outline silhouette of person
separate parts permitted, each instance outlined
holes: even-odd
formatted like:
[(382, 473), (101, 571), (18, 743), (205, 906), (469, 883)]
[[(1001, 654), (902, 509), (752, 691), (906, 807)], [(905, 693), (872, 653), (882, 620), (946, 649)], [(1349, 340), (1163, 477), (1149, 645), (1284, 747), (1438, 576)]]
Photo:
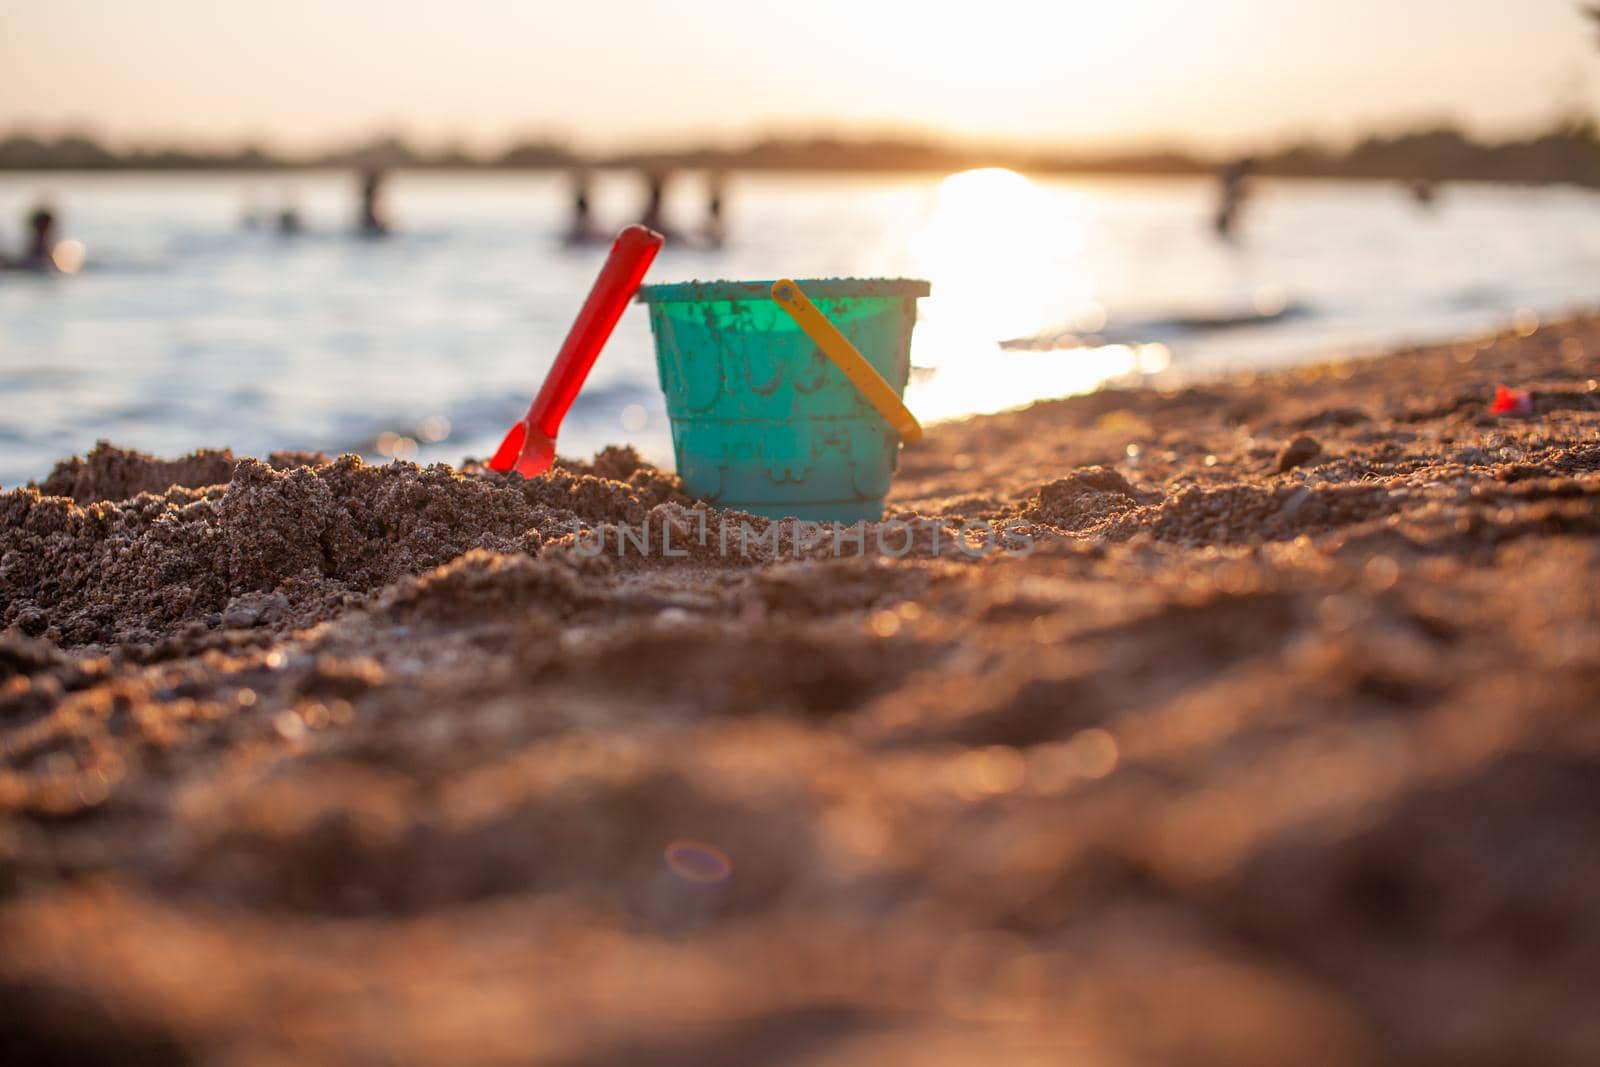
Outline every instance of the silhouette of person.
[(665, 191), (669, 178), (668, 172), (655, 170), (646, 173), (647, 192), (646, 205), (640, 223), (646, 227), (671, 239), (675, 239), (677, 235), (666, 223), (664, 212)]
[(285, 188), (281, 197), (281, 205), (276, 215), (276, 229), (279, 235), (287, 237), (302, 233), (304, 229), (304, 222), (291, 190)]
[(707, 177), (707, 218), (700, 234), (705, 243), (713, 247), (720, 247), (725, 238), (724, 206), (725, 198), (725, 175), (720, 171), (713, 171)]
[(361, 207), (359, 230), (363, 236), (373, 237), (386, 235), (391, 231), (383, 201), (383, 188), (386, 176), (382, 170), (374, 168), (365, 171), (360, 175)]
[(13, 258), (0, 254), (0, 270), (29, 271), (40, 273), (74, 273), (81, 264), (82, 250), (80, 245), (76, 257), (69, 257), (70, 261), (64, 264), (58, 258), (58, 250), (64, 246), (57, 243), (57, 220), (53, 209), (46, 203), (41, 202), (31, 209), (25, 218), (25, 226), (28, 232), (27, 244), (21, 257)]
[(585, 244), (601, 239), (602, 234), (593, 221), (590, 191), (591, 176), (586, 169), (577, 169), (572, 172), (572, 220), (565, 239), (570, 244)]
[(40, 204), (31, 211), (28, 218), (28, 226), (30, 234), (27, 250), (17, 265), (23, 269), (38, 270), (49, 270), (53, 268), (52, 254), (56, 244), (56, 218), (52, 209), (46, 204)]
[(1249, 193), (1249, 180), (1256, 167), (1254, 159), (1247, 156), (1226, 165), (1218, 173), (1218, 205), (1214, 220), (1214, 228), (1219, 237), (1230, 240), (1235, 234), (1241, 212)]
[(1431, 179), (1423, 177), (1413, 179), (1407, 183), (1408, 191), (1414, 202), (1422, 209), (1429, 210), (1435, 206), (1437, 198), (1437, 186)]

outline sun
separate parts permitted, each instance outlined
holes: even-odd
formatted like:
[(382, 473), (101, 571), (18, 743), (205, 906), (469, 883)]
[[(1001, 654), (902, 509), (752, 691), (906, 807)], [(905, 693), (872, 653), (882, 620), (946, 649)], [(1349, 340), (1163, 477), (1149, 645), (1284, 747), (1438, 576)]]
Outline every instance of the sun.
[(1081, 248), (1084, 219), (1071, 199), (1050, 195), (1022, 174), (1004, 168), (984, 168), (954, 174), (940, 182), (932, 209), (911, 245), (918, 266), (933, 283), (933, 293), (924, 305), (923, 318), (931, 334), (945, 339), (941, 345), (930, 340), (923, 349), (929, 363), (943, 362), (944, 350), (970, 351), (974, 345), (990, 344), (1036, 331), (1087, 283), (1075, 266)]
[(998, 167), (951, 174), (939, 184), (930, 209), (911, 246), (918, 273), (931, 281), (932, 294), (921, 302), (913, 346), (913, 364), (930, 372), (908, 391), (907, 402), (920, 419), (940, 419), (964, 412), (1001, 410), (1044, 397), (1085, 391), (1107, 378), (1133, 370), (1136, 353), (1126, 348), (1104, 348), (1067, 358), (1027, 356), (1001, 351), (1000, 342), (1029, 335), (1094, 305), (1091, 279), (1083, 259), (1084, 233), (1091, 220), (1089, 201), (1078, 192), (1060, 186), (1044, 187), (1016, 172)]

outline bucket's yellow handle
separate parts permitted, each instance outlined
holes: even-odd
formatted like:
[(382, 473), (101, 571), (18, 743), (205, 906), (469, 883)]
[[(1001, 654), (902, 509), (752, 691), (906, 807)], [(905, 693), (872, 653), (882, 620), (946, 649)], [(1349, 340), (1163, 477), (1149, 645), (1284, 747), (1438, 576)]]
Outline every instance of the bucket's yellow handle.
[(861, 394), (887, 421), (905, 443), (915, 443), (923, 437), (923, 430), (917, 419), (905, 406), (896, 392), (851, 343), (820, 311), (791, 279), (780, 279), (773, 284), (771, 292), (773, 298), (848, 378)]

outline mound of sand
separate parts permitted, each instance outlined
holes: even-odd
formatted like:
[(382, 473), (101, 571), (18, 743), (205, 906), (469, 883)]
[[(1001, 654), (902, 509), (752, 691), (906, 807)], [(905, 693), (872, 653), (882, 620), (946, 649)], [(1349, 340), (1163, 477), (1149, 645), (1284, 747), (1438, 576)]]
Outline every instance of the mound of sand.
[[(1600, 322), (1582, 323), (1178, 392), (1107, 392), (943, 427), (905, 455), (888, 522), (838, 536), (709, 510), (624, 449), (537, 479), (296, 454), (259, 462), (210, 451), (170, 463), (105, 446), (0, 502), (0, 1045), (8, 1062), (453, 1063), (1591, 1063), (1600, 1058), (1600, 896)], [(1496, 417), (1487, 403), (1502, 380), (1531, 390), (1531, 414)]]

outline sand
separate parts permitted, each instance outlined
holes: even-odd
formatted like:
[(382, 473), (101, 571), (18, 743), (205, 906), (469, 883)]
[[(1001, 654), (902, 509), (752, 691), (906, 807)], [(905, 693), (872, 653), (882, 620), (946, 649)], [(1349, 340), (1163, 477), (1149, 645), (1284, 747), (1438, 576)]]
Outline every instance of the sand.
[[(1111, 391), (937, 428), (903, 459), (887, 525), (833, 535), (709, 511), (625, 449), (537, 478), (294, 454), (255, 460), (212, 451), (167, 463), (104, 445), (0, 503), (0, 1061), (250, 1064), (1595, 1064), (1600, 1049), (1600, 319), (1170, 392)], [(1491, 413), (1497, 383), (1529, 391), (1525, 412)]]

